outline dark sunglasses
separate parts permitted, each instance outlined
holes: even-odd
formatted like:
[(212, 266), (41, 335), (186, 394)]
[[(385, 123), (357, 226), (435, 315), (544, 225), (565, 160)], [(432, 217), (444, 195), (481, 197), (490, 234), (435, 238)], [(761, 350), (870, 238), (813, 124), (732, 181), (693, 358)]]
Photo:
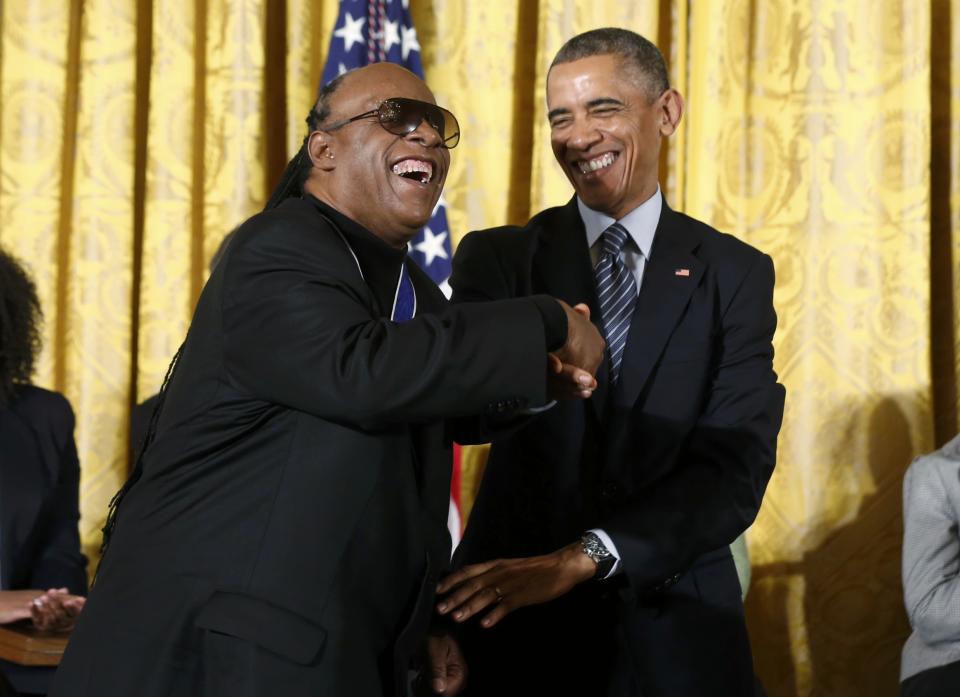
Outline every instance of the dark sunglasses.
[(396, 135), (404, 136), (416, 130), (422, 121), (426, 121), (441, 137), (443, 147), (452, 149), (459, 143), (460, 129), (456, 117), (449, 111), (433, 104), (417, 100), (397, 97), (384, 100), (376, 109), (334, 123), (323, 128), (324, 131), (331, 132), (358, 120), (376, 116), (380, 125), (389, 132)]

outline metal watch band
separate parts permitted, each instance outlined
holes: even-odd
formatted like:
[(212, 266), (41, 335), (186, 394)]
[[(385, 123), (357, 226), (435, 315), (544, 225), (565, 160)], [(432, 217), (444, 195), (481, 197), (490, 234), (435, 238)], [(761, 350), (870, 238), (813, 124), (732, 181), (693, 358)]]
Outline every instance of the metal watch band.
[(602, 579), (607, 577), (615, 564), (616, 560), (600, 538), (595, 533), (587, 532), (582, 535), (580, 540), (582, 551), (592, 560), (597, 564), (597, 569), (593, 579)]

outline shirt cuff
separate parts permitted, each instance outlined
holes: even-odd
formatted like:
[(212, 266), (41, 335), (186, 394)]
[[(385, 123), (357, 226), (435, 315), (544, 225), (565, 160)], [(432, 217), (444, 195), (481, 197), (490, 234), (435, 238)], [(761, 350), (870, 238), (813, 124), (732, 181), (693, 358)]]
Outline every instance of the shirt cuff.
[(552, 408), (557, 404), (557, 400), (551, 400), (550, 402), (542, 406), (538, 407), (532, 407), (524, 409), (519, 411), (519, 414), (531, 416), (539, 414), (547, 411)]
[(603, 529), (590, 529), (588, 532), (595, 534), (601, 541), (614, 558), (615, 562), (610, 571), (602, 580), (611, 578), (622, 571), (622, 566), (621, 558), (615, 545), (609, 535)]

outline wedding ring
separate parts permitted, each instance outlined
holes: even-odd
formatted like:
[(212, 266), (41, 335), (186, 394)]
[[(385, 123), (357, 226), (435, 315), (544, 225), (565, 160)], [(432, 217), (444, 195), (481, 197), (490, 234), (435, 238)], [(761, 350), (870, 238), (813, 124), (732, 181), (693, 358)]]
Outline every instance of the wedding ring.
[(496, 594), (498, 603), (503, 601), (504, 597), (504, 595), (500, 588), (496, 586), (495, 585), (494, 590)]

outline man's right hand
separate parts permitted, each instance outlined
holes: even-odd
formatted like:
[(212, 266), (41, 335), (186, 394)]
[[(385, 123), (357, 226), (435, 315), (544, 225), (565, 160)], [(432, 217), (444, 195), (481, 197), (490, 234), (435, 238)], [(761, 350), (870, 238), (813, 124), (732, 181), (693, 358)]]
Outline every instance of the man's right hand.
[(566, 343), (554, 354), (561, 364), (578, 368), (594, 376), (604, 357), (605, 342), (600, 333), (590, 320), (589, 308), (584, 304), (578, 304), (572, 308), (561, 300), (557, 300), (566, 313), (568, 330)]

